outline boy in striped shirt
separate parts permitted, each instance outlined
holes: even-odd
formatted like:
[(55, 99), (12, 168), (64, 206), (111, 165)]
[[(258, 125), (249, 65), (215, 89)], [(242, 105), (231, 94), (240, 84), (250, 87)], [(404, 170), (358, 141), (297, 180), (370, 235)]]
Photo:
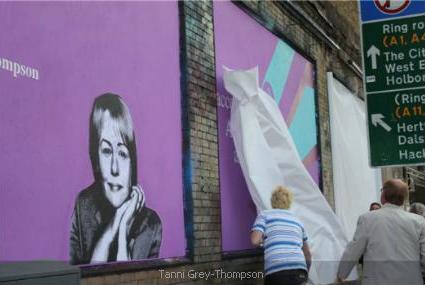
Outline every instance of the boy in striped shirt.
[(286, 187), (278, 186), (272, 195), (271, 202), (273, 209), (263, 211), (258, 215), (252, 228), (251, 237), (251, 242), (256, 246), (264, 245), (265, 276), (266, 274), (265, 283), (267, 285), (271, 284), (300, 285), (306, 283), (311, 260), (311, 254), (307, 242), (307, 236), (303, 224), (288, 210), (292, 202), (292, 194)]

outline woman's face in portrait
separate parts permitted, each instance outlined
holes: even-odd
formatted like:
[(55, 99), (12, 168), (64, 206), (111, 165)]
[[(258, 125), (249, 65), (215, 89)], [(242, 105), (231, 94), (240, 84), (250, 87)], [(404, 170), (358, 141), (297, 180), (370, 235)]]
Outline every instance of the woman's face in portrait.
[(109, 113), (107, 110), (104, 115), (103, 126), (100, 134), (99, 151), (98, 149), (100, 171), (102, 176), (104, 192), (106, 197), (111, 204), (116, 208), (120, 207), (129, 195), (130, 190), (131, 164), (129, 151), (120, 134), (117, 122), (111, 118)]

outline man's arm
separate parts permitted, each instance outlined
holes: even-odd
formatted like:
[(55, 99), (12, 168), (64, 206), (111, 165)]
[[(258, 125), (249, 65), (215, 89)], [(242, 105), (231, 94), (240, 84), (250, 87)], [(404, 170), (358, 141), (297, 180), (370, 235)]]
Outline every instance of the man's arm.
[(344, 280), (349, 274), (353, 268), (357, 263), (359, 259), (364, 252), (367, 244), (367, 230), (365, 221), (365, 217), (363, 215), (358, 218), (357, 227), (352, 241), (348, 243), (348, 244), (342, 256), (339, 266), (337, 276), (339, 279)]
[(264, 238), (264, 234), (266, 225), (265, 218), (262, 214), (259, 214), (257, 217), (251, 230), (251, 234), (250, 237), (252, 245), (257, 246), (255, 247), (262, 246)]

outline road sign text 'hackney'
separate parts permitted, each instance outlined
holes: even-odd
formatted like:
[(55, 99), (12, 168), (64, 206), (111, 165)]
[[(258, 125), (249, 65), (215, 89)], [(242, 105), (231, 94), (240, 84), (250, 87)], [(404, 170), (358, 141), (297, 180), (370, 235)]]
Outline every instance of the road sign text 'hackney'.
[(364, 82), (364, 89), (366, 93), (369, 145), (371, 166), (409, 165), (425, 163), (425, 5), (425, 1), (412, 1), (408, 0), (392, 1), (377, 1), (360, 1)]

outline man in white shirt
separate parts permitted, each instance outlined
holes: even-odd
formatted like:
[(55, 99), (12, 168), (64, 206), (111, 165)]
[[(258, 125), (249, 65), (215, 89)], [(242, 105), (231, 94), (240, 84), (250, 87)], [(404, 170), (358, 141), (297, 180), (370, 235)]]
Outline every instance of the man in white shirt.
[(407, 184), (398, 179), (392, 179), (385, 182), (382, 190), (381, 197), (382, 209), (365, 213), (359, 217), (355, 234), (352, 241), (348, 244), (340, 261), (337, 277), (337, 281), (342, 282), (357, 263), (361, 255), (364, 255), (364, 261), (362, 279), (362, 285), (424, 285), (421, 273), (421, 266), (425, 267), (425, 218), (406, 212), (401, 208), (408, 194)]

